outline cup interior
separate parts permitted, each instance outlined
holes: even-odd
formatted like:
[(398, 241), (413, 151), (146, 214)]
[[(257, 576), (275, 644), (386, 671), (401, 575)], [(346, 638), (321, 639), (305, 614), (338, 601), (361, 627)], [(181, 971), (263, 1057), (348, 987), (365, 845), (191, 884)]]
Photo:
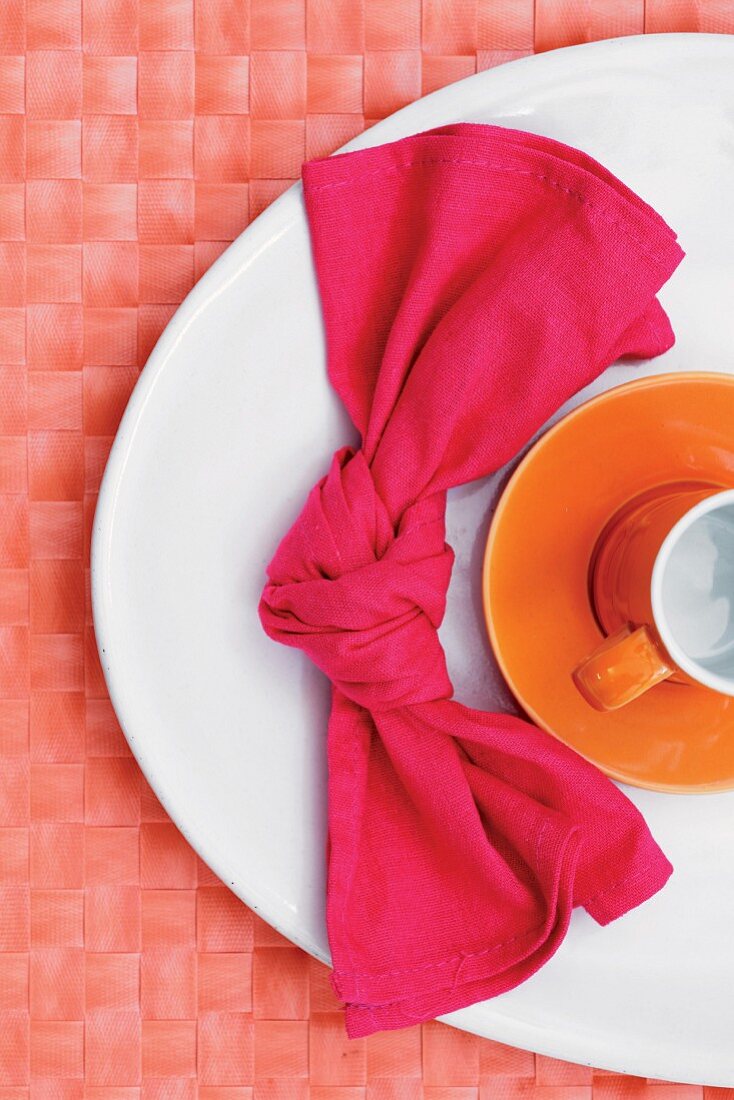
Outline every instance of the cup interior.
[(734, 493), (727, 491), (708, 498), (697, 505), (676, 524), (661, 547), (653, 579), (653, 602), (658, 628), (669, 651), (685, 671), (712, 687), (734, 695)]

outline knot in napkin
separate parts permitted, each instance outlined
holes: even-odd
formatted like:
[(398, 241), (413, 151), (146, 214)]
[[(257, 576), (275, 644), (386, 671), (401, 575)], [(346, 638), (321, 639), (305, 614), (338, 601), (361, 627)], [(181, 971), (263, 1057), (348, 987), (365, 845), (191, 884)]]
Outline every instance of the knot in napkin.
[(494, 472), (521, 450), (553, 412), (619, 356), (651, 357), (672, 346), (673, 332), (656, 295), (683, 256), (672, 231), (653, 209), (586, 154), (546, 138), (498, 127), (460, 124), (304, 165), (304, 193), (326, 333), (329, 376), (361, 436), (360, 449), (339, 451), (270, 562), (259, 614), (269, 636), (304, 650), (332, 681), (332, 707), (327, 738), (329, 842), (326, 915), (335, 989), (346, 1005), (347, 1030), (352, 1037), (411, 1024), (508, 990), (534, 973), (560, 946), (575, 905), (605, 925), (661, 889), (672, 870), (636, 808), (603, 774), (551, 736), (515, 716), (476, 711), (453, 700), (438, 635), (453, 558), (443, 539), (446, 490)]
[(328, 474), (311, 492), (302, 513), (284, 540), (269, 568), (270, 580), (263, 593), (261, 616), (268, 633), (282, 643), (302, 648), (347, 698), (374, 711), (451, 696), (452, 688), (436, 630), (443, 617), (454, 554), (444, 541), (444, 503), (440, 496), (429, 497), (405, 511), (396, 531), (376, 489), (363, 452), (344, 449), (335, 455)]

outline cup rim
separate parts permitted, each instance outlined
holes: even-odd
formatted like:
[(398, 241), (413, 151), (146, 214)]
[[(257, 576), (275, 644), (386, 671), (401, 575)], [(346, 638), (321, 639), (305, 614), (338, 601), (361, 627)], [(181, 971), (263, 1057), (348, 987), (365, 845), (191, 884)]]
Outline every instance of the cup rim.
[(684, 532), (703, 515), (711, 513), (728, 504), (734, 504), (734, 488), (714, 493), (695, 504), (674, 524), (661, 545), (654, 563), (651, 581), (651, 601), (655, 625), (666, 649), (677, 666), (695, 680), (705, 686), (724, 695), (734, 696), (734, 676), (729, 678), (707, 670), (685, 652), (675, 638), (664, 610), (663, 591), (663, 578), (674, 547)]

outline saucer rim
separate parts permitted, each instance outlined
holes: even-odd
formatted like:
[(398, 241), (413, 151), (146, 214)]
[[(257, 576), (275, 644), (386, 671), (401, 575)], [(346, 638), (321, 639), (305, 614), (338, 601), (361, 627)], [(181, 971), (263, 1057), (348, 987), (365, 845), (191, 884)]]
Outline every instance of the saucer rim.
[(611, 387), (577, 406), (554, 423), (533, 442), (514, 470), (502, 492), (491, 520), (484, 550), (481, 582), (483, 617), (493, 654), (505, 682), (524, 714), (538, 726), (582, 756), (616, 782), (660, 793), (675, 794), (713, 794), (734, 790), (734, 775), (725, 781), (693, 785), (657, 783), (640, 779), (586, 756), (562, 737), (524, 697), (506, 663), (491, 613), (491, 590), (490, 577), (491, 561), (500, 528), (511, 499), (527, 470), (558, 435), (566, 431), (571, 423), (589, 414), (590, 410), (613, 400), (628, 392), (664, 388), (673, 385), (712, 382), (734, 389), (734, 376), (714, 371), (675, 371), (646, 376)]

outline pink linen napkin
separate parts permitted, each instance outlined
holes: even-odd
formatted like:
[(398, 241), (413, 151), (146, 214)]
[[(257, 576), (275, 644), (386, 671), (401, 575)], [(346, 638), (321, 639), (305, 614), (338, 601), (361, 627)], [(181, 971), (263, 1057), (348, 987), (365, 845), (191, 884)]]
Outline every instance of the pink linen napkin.
[(360, 450), (341, 449), (272, 559), (259, 612), (270, 637), (305, 651), (334, 684), (328, 735), (329, 827), (327, 919), (335, 990), (346, 1005), (347, 1030), (352, 1037), (415, 1023), (506, 991), (531, 976), (559, 948), (575, 905), (604, 925), (651, 897), (672, 872), (638, 811), (601, 772), (552, 737), (514, 716), (477, 712), (454, 701), (438, 631), (454, 556), (444, 540), (445, 490), (492, 472), (512, 458), (557, 408), (619, 356), (654, 357), (674, 343), (669, 322), (655, 296), (683, 257), (675, 236), (659, 215), (589, 156), (552, 140), (504, 128), (469, 124), (448, 126), (389, 144), (305, 164), (303, 182), (327, 339), (329, 376), (363, 438)]

